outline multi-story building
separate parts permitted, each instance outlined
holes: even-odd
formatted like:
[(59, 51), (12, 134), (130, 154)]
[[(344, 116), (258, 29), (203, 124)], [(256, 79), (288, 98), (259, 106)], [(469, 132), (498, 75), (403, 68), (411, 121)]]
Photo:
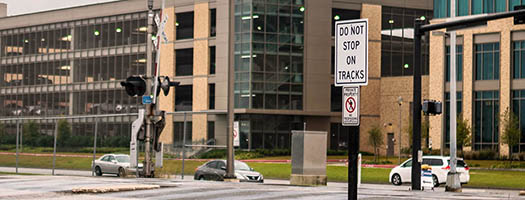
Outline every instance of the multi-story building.
[[(409, 107), (412, 93), (413, 33), (414, 19), (423, 16), (432, 17), (432, 0), (381, 1), (377, 0), (211, 0), (198, 1), (187, 0), (167, 0), (164, 12), (170, 18), (165, 30), (169, 40), (160, 47), (160, 74), (172, 77), (181, 83), (174, 92), (160, 98), (160, 109), (180, 114), (168, 115), (168, 123), (161, 137), (167, 148), (181, 146), (185, 115), (180, 112), (187, 112), (188, 141), (199, 142), (215, 139), (218, 144), (224, 144), (226, 139), (228, 66), (234, 65), (235, 75), (234, 80), (235, 119), (240, 125), (240, 149), (269, 148), (290, 148), (291, 130), (309, 130), (328, 131), (329, 149), (346, 149), (351, 128), (341, 126), (342, 89), (333, 86), (334, 23), (339, 20), (369, 18), (369, 84), (361, 89), (361, 151), (374, 151), (368, 144), (367, 130), (377, 125), (384, 131), (386, 148), (380, 147), (387, 154), (397, 154), (399, 142), (394, 142), (393, 138), (402, 138), (400, 142), (403, 147), (408, 147)], [(145, 0), (128, 0), (13, 16), (0, 17), (0, 103), (3, 117), (104, 114), (134, 112), (140, 107), (140, 99), (127, 96), (119, 83), (129, 75), (146, 74), (146, 28), (147, 8)], [(134, 117), (110, 117), (99, 121), (104, 127), (103, 132), (129, 137), (129, 126)], [(92, 121), (81, 120), (74, 123), (75, 132), (92, 132)], [(428, 60), (424, 60), (424, 86), (428, 87)], [(428, 41), (423, 48), (424, 55), (428, 55)], [(160, 0), (156, 0), (154, 9), (159, 10)], [(405, 99), (402, 105), (398, 104), (398, 97)], [(428, 97), (428, 88), (423, 92)]]
[[(471, 141), (471, 146), (466, 148), (467, 151), (472, 150), (477, 151), (482, 150), (495, 151), (507, 156), (510, 148), (502, 142), (503, 127), (501, 123), (501, 117), (507, 109), (514, 112), (518, 118), (521, 135), (520, 143), (511, 150), (515, 152), (523, 152), (525, 148), (525, 112), (522, 108), (524, 100), (522, 94), (525, 90), (525, 85), (523, 73), (522, 52), (525, 39), (525, 25), (513, 25), (513, 17), (497, 20), (489, 21), (486, 26), (457, 31), (458, 38), (456, 48), (457, 68), (457, 110), (472, 128)], [(436, 149), (449, 147), (449, 104), (450, 88), (449, 79), (450, 39), (444, 34), (431, 34), (430, 39), (430, 98), (446, 102), (444, 115), (440, 116), (430, 117), (430, 136)], [(491, 0), (487, 1), (475, 0), (458, 0), (456, 14), (458, 19), (480, 14), (502, 12), (514, 10), (514, 6), (521, 5), (525, 2), (510, 0)], [(430, 23), (440, 23), (448, 19), (450, 15), (450, 2), (445, 0), (434, 0), (434, 20)], [(444, 33), (447, 30), (439, 30)]]

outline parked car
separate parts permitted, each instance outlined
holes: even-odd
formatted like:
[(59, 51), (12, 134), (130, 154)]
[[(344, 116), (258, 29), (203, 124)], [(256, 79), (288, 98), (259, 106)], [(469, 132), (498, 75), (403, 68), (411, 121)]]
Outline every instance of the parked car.
[[(196, 180), (210, 180), (223, 181), (226, 174), (226, 160), (214, 160), (205, 163), (195, 169), (195, 173), (194, 178)], [(255, 171), (251, 168), (245, 163), (240, 161), (235, 161), (234, 165), (235, 169), (234, 171), (236, 178), (243, 182), (260, 182), (260, 183), (264, 182), (263, 175)]]
[[(447, 175), (450, 170), (450, 158), (441, 156), (423, 156), (423, 160), (422, 164), (426, 164), (432, 167), (432, 174), (434, 185), (436, 188), (441, 184), (445, 184), (447, 179)], [(389, 176), (389, 182), (395, 185), (400, 185), (403, 183), (407, 183), (411, 182), (411, 175), (412, 159), (409, 159), (400, 165), (392, 169)], [(468, 165), (461, 158), (457, 158), (457, 172), (460, 173), (460, 180), (461, 184), (467, 184), (470, 178)]]
[[(94, 165), (95, 174), (98, 176), (102, 176), (104, 174), (115, 174), (118, 176), (124, 176), (129, 172), (133, 172), (136, 170), (131, 168), (130, 167), (130, 159), (129, 155), (121, 154), (108, 154), (101, 156), (99, 159), (95, 160)], [(139, 171), (142, 167), (142, 163), (139, 163), (138, 165)], [(92, 165), (93, 167), (93, 162)]]

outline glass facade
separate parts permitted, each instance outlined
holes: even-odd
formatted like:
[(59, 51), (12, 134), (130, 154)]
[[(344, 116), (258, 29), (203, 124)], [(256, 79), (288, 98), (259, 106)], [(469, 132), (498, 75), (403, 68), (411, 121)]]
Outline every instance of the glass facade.
[(298, 110), (303, 110), (303, 59), (304, 37), (304, 8), (302, 0), (287, 1), (235, 0), (235, 46), (234, 50), (235, 76), (235, 108)]
[[(146, 70), (146, 57), (145, 53), (147, 31), (146, 24), (147, 13), (143, 12), (79, 20), (75, 21), (63, 22), (0, 30), (0, 116), (7, 118), (22, 116), (33, 116), (37, 117), (52, 116), (135, 113), (142, 107), (138, 98), (129, 97), (118, 83), (130, 75), (144, 74)], [(131, 120), (136, 117), (115, 117), (101, 119), (98, 125), (100, 129), (104, 130), (99, 137), (103, 139), (112, 136), (129, 137)], [(93, 134), (94, 121), (80, 118), (79, 120), (70, 120), (73, 136), (89, 136)], [(54, 123), (49, 120), (34, 120), (38, 125), (41, 134), (54, 132)], [(124, 146), (129, 145), (129, 140)]]
[[(462, 81), (463, 77), (463, 45), (456, 45), (456, 81)], [(446, 57), (445, 70), (445, 78), (446, 82), (449, 82), (450, 80), (450, 46), (447, 45), (446, 48), (446, 54), (445, 59)]]
[(513, 70), (512, 74), (514, 79), (521, 79), (525, 78), (525, 41), (513, 41)]
[(329, 148), (332, 150), (344, 150), (348, 149), (348, 136), (350, 132), (351, 127), (347, 126), (342, 126), (342, 124), (338, 123), (331, 123), (330, 130), (330, 144)]
[(498, 150), (499, 148), (498, 142), (499, 140), (499, 91), (476, 91), (474, 100), (474, 121), (473, 146), (474, 150), (481, 150), (485, 149)]
[(506, 11), (506, 0), (473, 0), (471, 1), (472, 5), (472, 14), (491, 13), (499, 12), (503, 12)]
[(239, 121), (240, 137), (240, 148), (245, 149), (256, 149), (260, 148), (269, 149), (289, 149), (291, 146), (291, 130), (303, 130), (303, 120), (301, 116), (278, 115), (257, 115), (236, 115), (234, 120)]
[[(449, 0), (434, 0), (433, 4), (434, 12), (434, 18), (445, 18), (450, 17), (450, 12), (451, 4), (450, 6), (451, 1)], [(469, 0), (456, 0), (456, 16), (465, 16), (469, 14)]]
[(509, 10), (514, 10), (514, 7), (520, 5), (525, 5), (525, 0), (509, 0)]
[[(449, 148), (450, 142), (450, 93), (446, 91), (445, 96), (445, 139), (444, 137), (445, 141), (446, 148)], [(462, 108), (462, 92), (457, 92), (456, 95), (456, 106), (457, 120), (460, 116), (461, 118)]]
[(475, 44), (475, 80), (498, 80), (499, 76), (500, 66), (499, 43), (485, 43), (483, 44)]
[[(381, 42), (381, 76), (385, 77), (392, 76), (407, 76), (413, 74), (413, 64), (414, 60), (413, 53), (413, 29), (415, 19), (424, 16), (428, 19), (430, 19), (432, 15), (432, 11), (426, 10), (421, 10), (404, 8), (390, 7), (382, 6), (382, 29), (381, 33), (382, 37)], [(422, 69), (421, 71), (423, 75), (428, 75), (428, 58), (429, 46), (428, 42), (429, 37), (425, 35), (425, 38), (422, 42)]]
[(513, 152), (525, 152), (525, 90), (513, 90), (512, 93), (512, 109), (515, 115), (518, 117), (519, 121), (519, 128), (521, 133), (519, 145), (513, 148)]

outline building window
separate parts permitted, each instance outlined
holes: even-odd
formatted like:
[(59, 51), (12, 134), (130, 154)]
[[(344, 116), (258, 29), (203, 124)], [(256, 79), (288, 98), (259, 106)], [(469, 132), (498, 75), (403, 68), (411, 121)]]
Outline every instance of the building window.
[(499, 53), (499, 43), (486, 43), (482, 44), (475, 44), (475, 53), (476, 61), (475, 59), (476, 71), (476, 76), (475, 80), (495, 80), (499, 79), (499, 68), (500, 64)]
[(342, 87), (336, 87), (333, 85), (331, 85), (331, 96), (330, 94), (331, 102), (331, 112), (341, 112), (342, 110)]
[(212, 74), (215, 74), (216, 72), (216, 48), (215, 46), (211, 46), (209, 49), (210, 53), (210, 67), (209, 71), (211, 71), (208, 73)]
[(215, 137), (215, 125), (214, 121), (208, 121), (207, 126), (207, 145), (212, 145), (216, 144)]
[(280, 115), (236, 115), (235, 121), (240, 121), (240, 145), (241, 149), (249, 148), (254, 149), (262, 148), (269, 149), (289, 149), (291, 145), (291, 130), (302, 130), (304, 121), (302, 117), (298, 116)]
[(181, 49), (175, 50), (176, 58), (176, 70), (175, 75), (178, 76), (189, 76), (193, 75), (193, 50), (192, 48), (190, 49)]
[[(381, 33), (382, 37), (381, 42), (382, 46), (381, 55), (381, 76), (385, 77), (392, 76), (407, 76), (413, 74), (413, 35), (414, 19), (422, 16), (423, 14), (428, 19), (430, 19), (432, 15), (432, 11), (428, 10), (422, 10), (403, 8), (390, 7), (382, 6), (382, 29)], [(428, 35), (422, 42), (422, 57), (421, 62), (422, 68), (421, 72), (424, 76), (428, 74), (428, 55), (429, 49), (428, 40)]]
[[(445, 94), (445, 140), (446, 148), (449, 148), (450, 140), (450, 94), (451, 93), (447, 92)], [(461, 117), (462, 109), (462, 92), (457, 92), (456, 95), (456, 110), (457, 118), (455, 119), (459, 119)]]
[(194, 30), (194, 12), (187, 12), (183, 13), (177, 13), (176, 16), (176, 38), (177, 40), (184, 39), (189, 39), (193, 38)]
[(509, 10), (514, 10), (514, 7), (519, 5), (523, 5), (525, 4), (525, 0), (509, 0)]
[[(463, 45), (456, 45), (456, 81), (462, 81), (462, 77), (463, 73), (462, 68), (463, 70)], [(449, 82), (450, 80), (450, 46), (447, 45), (446, 48), (446, 57), (445, 74), (445, 78), (446, 82)]]
[(303, 70), (304, 28), (304, 13), (305, 9), (301, 1), (266, 1), (248, 2), (236, 1), (235, 8), (235, 44), (234, 51), (235, 81), (234, 96), (236, 108), (270, 109), (293, 110), (302, 110), (303, 80)]
[(519, 145), (513, 148), (513, 152), (525, 152), (525, 90), (513, 90), (512, 93), (512, 97), (513, 101), (512, 103), (512, 107), (514, 114), (518, 117), (519, 121), (519, 128), (521, 133)]
[[(450, 0), (434, 0), (434, 18), (445, 18), (450, 17)], [(469, 11), (469, 0), (456, 0), (456, 16), (464, 16), (468, 15)]]
[(498, 150), (499, 132), (499, 127), (498, 123), (499, 119), (499, 91), (479, 91), (475, 92), (474, 119), (474, 139), (473, 137), (474, 150), (481, 150), (485, 149)]
[(336, 21), (344, 20), (359, 19), (361, 18), (360, 14), (361, 14), (359, 10), (350, 10), (344, 9), (332, 8), (332, 36), (334, 36), (335, 26)]
[(210, 110), (215, 109), (215, 84), (209, 84), (209, 108)]
[(342, 124), (338, 123), (331, 123), (330, 134), (330, 149), (333, 150), (344, 150), (348, 149), (348, 136), (350, 131), (350, 127), (346, 126), (342, 126)]
[(212, 37), (216, 36), (216, 9), (211, 9), (210, 12), (210, 36)]
[(525, 78), (525, 41), (514, 41), (513, 44), (513, 78), (516, 79), (521, 79)]
[(491, 13), (498, 12), (502, 12), (506, 11), (506, 0), (472, 0), (472, 14)]
[(191, 111), (192, 109), (192, 94), (193, 86), (191, 85), (181, 85), (183, 86), (178, 86), (176, 87), (175, 96), (175, 111)]
[[(183, 147), (184, 129), (184, 122), (174, 122), (173, 124), (174, 126), (173, 131), (173, 147), (178, 148), (179, 148)], [(187, 121), (186, 124), (186, 141), (184, 145), (188, 145), (192, 144), (192, 123), (191, 121)]]

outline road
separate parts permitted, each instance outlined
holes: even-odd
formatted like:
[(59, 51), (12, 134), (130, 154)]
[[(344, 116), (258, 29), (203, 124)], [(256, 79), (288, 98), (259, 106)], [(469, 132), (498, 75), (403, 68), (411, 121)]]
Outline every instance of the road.
[[(190, 175), (185, 180), (175, 179), (139, 179), (131, 178), (76, 176), (22, 175), (2, 175), (0, 179), (0, 199), (145, 199), (226, 199), (230, 200), (253, 199), (327, 199), (331, 200), (342, 199), (347, 199), (347, 183), (330, 183), (325, 187), (301, 187), (289, 185), (289, 181), (281, 180), (265, 180), (265, 184), (253, 183), (238, 183), (203, 181), (193, 181)], [(359, 199), (387, 199), (391, 200), (400, 199), (485, 199), (489, 200), (496, 199), (525, 199), (525, 196), (518, 196), (518, 191), (508, 190), (463, 189), (463, 193), (445, 193), (443, 187), (438, 188), (434, 191), (410, 191), (408, 185), (400, 186), (369, 184), (361, 184), (358, 195)], [(144, 184), (161, 185), (160, 189), (130, 191), (98, 194), (77, 194), (71, 193), (72, 188), (91, 186), (118, 186), (128, 184)]]

